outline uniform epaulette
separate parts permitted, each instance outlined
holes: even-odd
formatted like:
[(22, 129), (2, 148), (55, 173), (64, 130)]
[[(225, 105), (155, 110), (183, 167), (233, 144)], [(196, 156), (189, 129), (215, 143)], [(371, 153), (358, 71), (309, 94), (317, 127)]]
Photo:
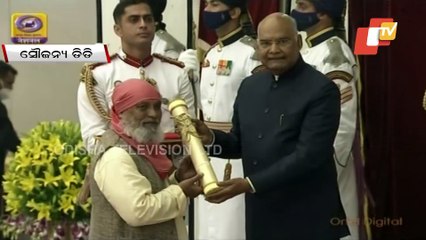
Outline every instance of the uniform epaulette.
[(255, 39), (249, 36), (245, 36), (241, 38), (240, 41), (244, 44), (249, 46), (256, 50), (252, 57), (251, 58), (251, 59), (256, 60), (258, 61), (259, 59), (257, 51), (257, 44)]
[(350, 60), (346, 57), (344, 53), (342, 44), (340, 40), (336, 38), (332, 38), (326, 41), (326, 43), (329, 50), (329, 54), (328, 55), (323, 61), (324, 63), (328, 63), (337, 67), (340, 66), (345, 63), (350, 63)]
[(166, 62), (177, 66), (181, 68), (184, 68), (185, 66), (186, 65), (182, 62), (176, 60), (172, 58), (164, 56), (165, 55), (161, 55), (157, 53), (153, 53), (155, 54), (151, 54), (155, 57), (159, 59), (163, 62)]
[(161, 39), (167, 42), (166, 50), (173, 50), (179, 53), (185, 50), (185, 46), (177, 40), (171, 35), (167, 32), (163, 30), (158, 30), (157, 32), (156, 30), (156, 35)]
[(243, 43), (256, 49), (257, 47), (256, 40), (253, 38), (249, 36), (245, 36), (243, 37), (239, 40)]
[[(81, 70), (80, 79), (82, 82), (86, 82), (88, 79), (92, 80), (94, 85), (98, 84), (97, 83), (93, 78), (94, 77), (88, 78), (88, 71), (90, 71), (90, 72), (96, 68), (102, 65), (104, 65), (108, 63), (106, 62), (101, 62), (103, 63), (98, 63), (84, 64), (84, 65)], [(112, 60), (119, 56), (117, 55), (119, 54), (114, 54), (110, 56), (110, 60)]]

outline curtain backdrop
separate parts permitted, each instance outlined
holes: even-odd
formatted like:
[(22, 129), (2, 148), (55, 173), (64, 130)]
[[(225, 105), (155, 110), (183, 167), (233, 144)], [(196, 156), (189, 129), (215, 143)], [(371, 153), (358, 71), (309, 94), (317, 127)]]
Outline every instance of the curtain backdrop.
[(350, 38), (353, 47), (357, 27), (368, 27), (370, 18), (385, 17), (392, 17), (398, 24), (396, 39), (387, 47), (380, 47), (377, 56), (360, 56), (363, 91), (362, 96), (363, 123), (365, 127), (365, 155), (366, 159), (365, 172), (367, 183), (374, 201), (370, 203), (370, 217), (374, 240), (415, 240), (426, 239), (426, 125), (426, 112), (422, 107), (422, 101), (426, 87), (426, 83), (424, 58), (426, 54), (423, 44), (426, 37), (424, 25), (426, 13), (426, 0), (349, 0)]

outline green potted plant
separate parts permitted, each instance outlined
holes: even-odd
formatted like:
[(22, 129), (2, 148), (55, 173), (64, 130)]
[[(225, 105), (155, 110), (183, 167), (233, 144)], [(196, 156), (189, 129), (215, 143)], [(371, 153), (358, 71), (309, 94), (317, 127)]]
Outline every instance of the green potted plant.
[(80, 206), (77, 202), (77, 196), (85, 175), (86, 168), (90, 161), (90, 157), (84, 147), (80, 133), (80, 128), (78, 124), (68, 121), (61, 120), (52, 122), (41, 122), (25, 137), (21, 139), (21, 143), (14, 157), (10, 162), (5, 173), (3, 183), (7, 217), (3, 222), (1, 228), (3, 234), (15, 240), (19, 234), (29, 235), (34, 239), (86, 239), (88, 232), (88, 225), (90, 209), (90, 200), (87, 204)]

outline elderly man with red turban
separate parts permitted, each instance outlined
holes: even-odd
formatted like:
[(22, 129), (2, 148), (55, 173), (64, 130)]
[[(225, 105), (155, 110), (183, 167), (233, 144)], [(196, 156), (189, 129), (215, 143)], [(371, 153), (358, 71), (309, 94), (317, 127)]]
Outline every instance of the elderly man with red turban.
[[(92, 160), (90, 189), (92, 200), (90, 235), (89, 239), (188, 239), (183, 219), (187, 204), (187, 197), (195, 197), (202, 192), (201, 186), (195, 184), (202, 176), (196, 175), (188, 157), (184, 159), (178, 170), (171, 174), (173, 166), (171, 160), (166, 157), (166, 153), (159, 144), (162, 140), (163, 132), (159, 127), (162, 115), (161, 108), (161, 96), (157, 89), (145, 80), (135, 79), (129, 79), (116, 86), (112, 95), (111, 128), (105, 132), (100, 139), (101, 149)], [(178, 183), (177, 179), (183, 180)]]

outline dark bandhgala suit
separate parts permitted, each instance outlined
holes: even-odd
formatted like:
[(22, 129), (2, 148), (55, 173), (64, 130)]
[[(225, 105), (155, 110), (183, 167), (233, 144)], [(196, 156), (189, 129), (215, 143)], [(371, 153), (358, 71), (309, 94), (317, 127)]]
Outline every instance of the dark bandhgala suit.
[(335, 240), (348, 234), (347, 226), (338, 224), (345, 218), (338, 191), (335, 165), (333, 158), (333, 142), (339, 125), (340, 107), (340, 94), (337, 86), (323, 75), (307, 64), (300, 58), (292, 70), (277, 77), (267, 71), (257, 73), (245, 79), (240, 88), (234, 105), (233, 128), (230, 134), (214, 130), (216, 144), (222, 145), (222, 152), (219, 156), (225, 158), (243, 158), (244, 174), (250, 179), (256, 191), (254, 194), (246, 194), (246, 228), (247, 240), (279, 239), (284, 240)]

